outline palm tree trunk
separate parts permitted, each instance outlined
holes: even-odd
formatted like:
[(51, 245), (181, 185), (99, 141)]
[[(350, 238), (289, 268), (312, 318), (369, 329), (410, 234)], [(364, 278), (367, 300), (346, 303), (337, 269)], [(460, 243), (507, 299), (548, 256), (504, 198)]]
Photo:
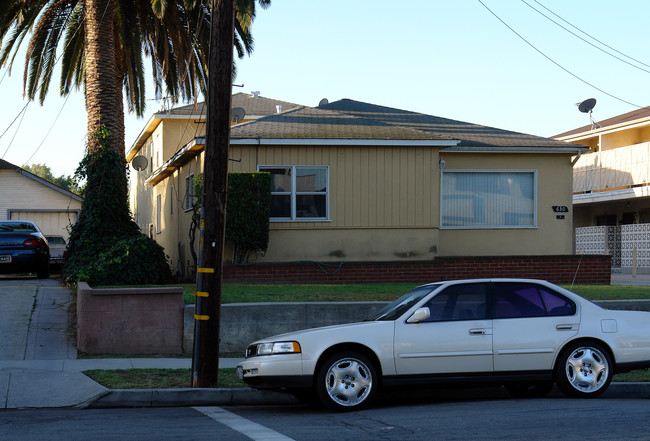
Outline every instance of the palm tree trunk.
[(115, 0), (84, 0), (85, 16), (85, 46), (86, 104), (88, 115), (88, 148), (91, 153), (99, 148), (99, 141), (91, 135), (104, 126), (108, 130), (110, 146), (124, 155), (124, 119), (121, 90), (116, 79), (116, 62), (114, 25), (115, 15)]

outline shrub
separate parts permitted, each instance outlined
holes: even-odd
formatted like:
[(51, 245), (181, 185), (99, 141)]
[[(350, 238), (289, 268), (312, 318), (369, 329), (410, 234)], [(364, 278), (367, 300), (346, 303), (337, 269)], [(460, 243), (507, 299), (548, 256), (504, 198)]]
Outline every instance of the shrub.
[(100, 146), (96, 151), (87, 153), (75, 173), (75, 179), (86, 180), (84, 199), (78, 220), (72, 227), (62, 270), (62, 275), (66, 283), (72, 284), (82, 280), (92, 285), (103, 284), (117, 285), (155, 283), (165, 283), (171, 280), (171, 272), (162, 248), (152, 240), (141, 234), (137, 224), (132, 220), (128, 204), (127, 189), (127, 164), (123, 156), (108, 145), (108, 133), (104, 128), (93, 135), (99, 140)]

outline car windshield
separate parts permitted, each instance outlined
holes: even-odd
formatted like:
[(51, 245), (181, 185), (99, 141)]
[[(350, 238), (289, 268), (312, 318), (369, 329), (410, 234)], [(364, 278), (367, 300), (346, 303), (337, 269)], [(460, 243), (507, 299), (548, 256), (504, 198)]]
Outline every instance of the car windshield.
[(0, 232), (37, 232), (35, 225), (30, 223), (16, 222), (0, 222)]
[(46, 236), (47, 239), (49, 244), (52, 245), (66, 245), (65, 239), (63, 237), (59, 236)]
[(384, 321), (395, 320), (403, 314), (415, 304), (421, 300), (427, 295), (440, 286), (440, 284), (433, 284), (419, 287), (409, 292), (387, 305), (374, 315), (367, 319), (369, 321)]

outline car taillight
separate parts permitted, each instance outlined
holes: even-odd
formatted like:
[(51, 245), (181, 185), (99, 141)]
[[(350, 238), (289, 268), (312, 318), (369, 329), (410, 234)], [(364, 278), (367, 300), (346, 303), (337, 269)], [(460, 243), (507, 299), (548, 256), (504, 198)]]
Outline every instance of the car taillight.
[(37, 239), (28, 239), (23, 242), (23, 246), (30, 247), (35, 247), (42, 246), (43, 244), (43, 242), (41, 240)]

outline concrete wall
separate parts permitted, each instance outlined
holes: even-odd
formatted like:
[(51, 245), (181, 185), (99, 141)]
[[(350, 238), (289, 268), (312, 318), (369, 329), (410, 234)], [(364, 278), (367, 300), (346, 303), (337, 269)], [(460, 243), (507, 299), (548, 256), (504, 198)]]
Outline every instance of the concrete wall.
[[(220, 353), (238, 353), (243, 354), (248, 344), (258, 339), (282, 333), (316, 327), (361, 321), (378, 311), (389, 302), (290, 302), (286, 303), (257, 303), (223, 304), (221, 310)], [(194, 321), (194, 305), (186, 305), (184, 316), (185, 320), (184, 341), (183, 346), (187, 354), (191, 353), (193, 345)]]
[[(247, 346), (254, 341), (274, 335), (304, 329), (360, 321), (369, 317), (390, 302), (317, 302), (297, 303), (246, 303), (222, 305), (221, 319), (222, 319), (220, 353), (238, 353), (243, 355)], [(650, 300), (621, 300), (619, 301), (596, 301), (595, 303), (607, 309), (622, 310), (650, 311)], [(184, 346), (186, 353), (191, 353), (193, 345), (194, 317), (194, 305), (186, 305), (185, 310)]]
[(183, 341), (183, 291), (181, 287), (131, 288), (92, 289), (86, 282), (79, 282), (77, 293), (77, 348), (81, 351), (100, 354), (181, 354)]

